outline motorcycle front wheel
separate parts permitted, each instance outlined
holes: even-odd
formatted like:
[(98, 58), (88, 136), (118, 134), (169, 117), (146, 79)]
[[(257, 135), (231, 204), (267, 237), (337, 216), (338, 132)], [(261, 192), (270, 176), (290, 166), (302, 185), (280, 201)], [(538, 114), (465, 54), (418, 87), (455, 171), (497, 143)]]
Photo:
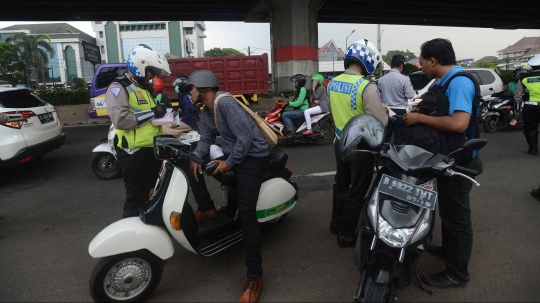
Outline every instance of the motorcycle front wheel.
[(101, 258), (95, 266), (89, 282), (90, 294), (94, 302), (142, 302), (152, 294), (160, 283), (163, 273), (163, 261), (159, 258), (146, 250), (139, 251)]
[(488, 116), (484, 119), (483, 124), (484, 130), (488, 133), (493, 133), (497, 131), (498, 127), (498, 120), (496, 116)]
[(112, 154), (104, 152), (94, 154), (92, 159), (91, 166), (93, 173), (99, 178), (105, 180), (110, 180), (119, 177), (122, 173), (121, 169), (116, 159)]

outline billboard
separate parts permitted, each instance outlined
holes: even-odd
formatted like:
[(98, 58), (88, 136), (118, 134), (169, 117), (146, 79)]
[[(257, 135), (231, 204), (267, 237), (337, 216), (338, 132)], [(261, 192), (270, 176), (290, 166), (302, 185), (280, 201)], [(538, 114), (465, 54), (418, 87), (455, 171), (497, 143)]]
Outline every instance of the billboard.
[(87, 61), (93, 64), (93, 65), (100, 64), (101, 62), (101, 55), (100, 50), (98, 46), (85, 41), (82, 41), (82, 45), (84, 56), (85, 61)]
[(462, 59), (458, 60), (458, 63), (461, 64), (472, 64), (474, 63), (474, 59), (472, 58), (468, 59)]

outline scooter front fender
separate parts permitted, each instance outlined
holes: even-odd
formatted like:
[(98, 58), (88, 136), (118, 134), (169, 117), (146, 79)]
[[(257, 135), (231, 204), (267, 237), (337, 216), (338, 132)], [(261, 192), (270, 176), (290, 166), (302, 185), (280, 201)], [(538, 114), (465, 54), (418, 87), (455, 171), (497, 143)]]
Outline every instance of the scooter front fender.
[(394, 264), (382, 262), (381, 260), (377, 259), (373, 265), (371, 272), (371, 278), (374, 282), (381, 283), (387, 283), (391, 281), (393, 279), (394, 275), (394, 270), (395, 262)]
[(97, 235), (94, 238), (89, 245), (89, 254), (94, 258), (100, 258), (139, 250), (146, 249), (155, 255), (164, 260), (173, 256), (174, 250), (173, 244), (168, 233), (163, 228), (151, 225), (144, 224), (138, 217), (126, 218), (111, 224), (104, 229)]
[(498, 112), (494, 111), (489, 111), (484, 117), (485, 120), (485, 117), (492, 116), (500, 116), (502, 115)]
[(107, 143), (103, 143), (95, 147), (92, 151), (94, 153), (98, 153), (102, 152), (114, 154), (111, 149), (110, 145)]

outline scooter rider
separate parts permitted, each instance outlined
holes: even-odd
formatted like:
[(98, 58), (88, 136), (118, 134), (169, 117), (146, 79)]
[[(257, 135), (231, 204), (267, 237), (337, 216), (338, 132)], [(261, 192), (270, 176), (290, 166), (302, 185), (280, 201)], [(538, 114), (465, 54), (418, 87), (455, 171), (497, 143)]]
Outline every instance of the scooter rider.
[(305, 86), (306, 82), (306, 77), (301, 74), (296, 74), (290, 78), (290, 81), (294, 83), (296, 91), (295, 97), (293, 101), (283, 101), (284, 105), (292, 106), (294, 110), (288, 111), (282, 114), (282, 118), (285, 132), (286, 132), (285, 137), (290, 137), (294, 136), (294, 127), (291, 121), (295, 119), (300, 119), (304, 117), (304, 111), (309, 108), (309, 102)]
[(309, 135), (313, 134), (311, 126), (311, 115), (317, 115), (315, 114), (325, 113), (330, 111), (326, 89), (323, 85), (324, 81), (324, 77), (320, 74), (315, 74), (312, 78), (313, 99), (312, 103), (314, 106), (305, 110), (304, 113), (304, 117), (306, 121), (307, 130), (302, 135)]
[[(532, 72), (526, 74), (521, 77), (522, 79), (517, 84), (514, 96), (515, 102), (519, 103), (524, 101), (523, 112), (524, 132), (527, 142), (529, 146), (528, 153), (532, 155), (537, 155), (538, 151), (538, 125), (540, 122), (540, 55), (537, 55), (527, 63), (532, 67)], [(529, 92), (529, 100), (524, 100), (524, 91), (526, 88)]]
[(152, 94), (155, 101), (162, 104), (168, 108), (172, 108), (171, 103), (169, 99), (165, 93), (163, 91), (164, 87), (163, 80), (157, 77), (150, 80), (153, 86), (153, 94)]
[(152, 149), (154, 136), (162, 135), (162, 128), (149, 122), (155, 118), (162, 118), (166, 112), (166, 107), (154, 101), (149, 92), (149, 81), (154, 78), (170, 75), (169, 65), (166, 58), (157, 51), (146, 45), (140, 44), (129, 52), (127, 60), (128, 72), (122, 77), (115, 79), (108, 87), (105, 98), (110, 118), (115, 128), (115, 146), (117, 150), (118, 162), (123, 170), (126, 194), (123, 217), (139, 216), (139, 208), (148, 200), (149, 192), (155, 184), (161, 163), (155, 157)]
[(347, 162), (343, 161), (339, 156), (339, 137), (344, 126), (354, 116), (367, 113), (376, 116), (386, 127), (388, 120), (388, 116), (382, 104), (380, 93), (376, 84), (365, 77), (369, 74), (378, 74), (382, 69), (382, 57), (374, 44), (366, 39), (362, 39), (349, 46), (344, 60), (345, 72), (332, 80), (328, 85), (328, 89), (333, 118), (336, 126), (335, 133), (337, 139), (334, 142), (337, 170), (334, 181), (332, 217), (330, 229), (333, 234), (339, 233), (337, 240), (339, 247), (350, 247), (355, 245), (356, 238), (355, 232), (364, 202), (364, 198), (371, 182), (375, 163), (374, 155), (368, 153), (360, 154), (357, 158)]
[[(521, 76), (527, 73), (526, 69), (521, 68), (517, 69), (512, 72), (514, 80), (508, 84), (508, 90), (513, 94), (515, 94), (517, 83), (521, 81), (520, 80)], [(509, 124), (513, 126), (517, 124), (522, 107), (523, 103), (514, 102), (514, 115), (512, 119)]]
[(199, 128), (198, 125), (200, 118), (200, 109), (194, 104), (193, 100), (189, 91), (189, 86), (187, 85), (188, 77), (184, 76), (178, 76), (174, 81), (172, 85), (175, 87), (175, 91), (178, 95), (180, 105), (181, 115), (181, 119), (183, 123), (191, 128), (196, 130)]
[[(198, 102), (202, 102), (205, 106), (201, 113), (201, 138), (194, 153), (197, 157), (205, 159), (209, 154), (211, 147), (214, 143), (219, 131), (222, 138), (222, 149), (226, 160), (214, 160), (218, 165), (213, 174), (225, 173), (231, 169), (235, 171), (238, 187), (236, 192), (238, 213), (240, 219), (244, 239), (246, 263), (248, 268), (247, 275), (248, 279), (239, 302), (257, 302), (263, 286), (262, 275), (261, 237), (256, 212), (256, 206), (261, 185), (268, 166), (269, 156), (269, 146), (252, 118), (233, 97), (223, 96), (226, 92), (219, 91), (219, 82), (217, 78), (210, 70), (199, 70), (191, 73), (188, 84), (191, 88), (192, 97)], [(202, 174), (202, 166), (191, 161), (191, 169), (196, 178)], [(220, 98), (215, 110), (214, 103), (217, 98)], [(214, 109), (217, 113), (217, 117), (214, 117)]]

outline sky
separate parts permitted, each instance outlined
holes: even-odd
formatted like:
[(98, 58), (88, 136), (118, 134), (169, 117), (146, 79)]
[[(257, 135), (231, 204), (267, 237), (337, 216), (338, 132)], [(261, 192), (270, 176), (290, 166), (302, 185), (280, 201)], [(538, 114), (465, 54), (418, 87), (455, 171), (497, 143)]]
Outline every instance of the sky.
[[(485, 56), (496, 56), (496, 52), (516, 42), (524, 36), (540, 36), (540, 30), (501, 30), (473, 28), (415, 26), (390, 25), (381, 25), (382, 38), (381, 43), (382, 53), (386, 54), (387, 50), (409, 50), (418, 56), (421, 43), (434, 38), (448, 38), (453, 44), (457, 59), (467, 59), (471, 58), (477, 60)], [(206, 29), (205, 50), (215, 47), (228, 47), (237, 49), (247, 53), (247, 47), (251, 46), (252, 54), (270, 53), (270, 47), (269, 24), (261, 23), (226, 22), (206, 22)], [(320, 46), (333, 39), (337, 46), (344, 48), (347, 36), (354, 30), (348, 39), (348, 44), (361, 39), (372, 40), (376, 45), (377, 33), (377, 25), (361, 24), (338, 24), (320, 23), (318, 41)], [(79, 22), (66, 22), (95, 37), (90, 22), (81, 21)], [(14, 24), (31, 23), (40, 23), (38, 22), (0, 22), (0, 29)]]

